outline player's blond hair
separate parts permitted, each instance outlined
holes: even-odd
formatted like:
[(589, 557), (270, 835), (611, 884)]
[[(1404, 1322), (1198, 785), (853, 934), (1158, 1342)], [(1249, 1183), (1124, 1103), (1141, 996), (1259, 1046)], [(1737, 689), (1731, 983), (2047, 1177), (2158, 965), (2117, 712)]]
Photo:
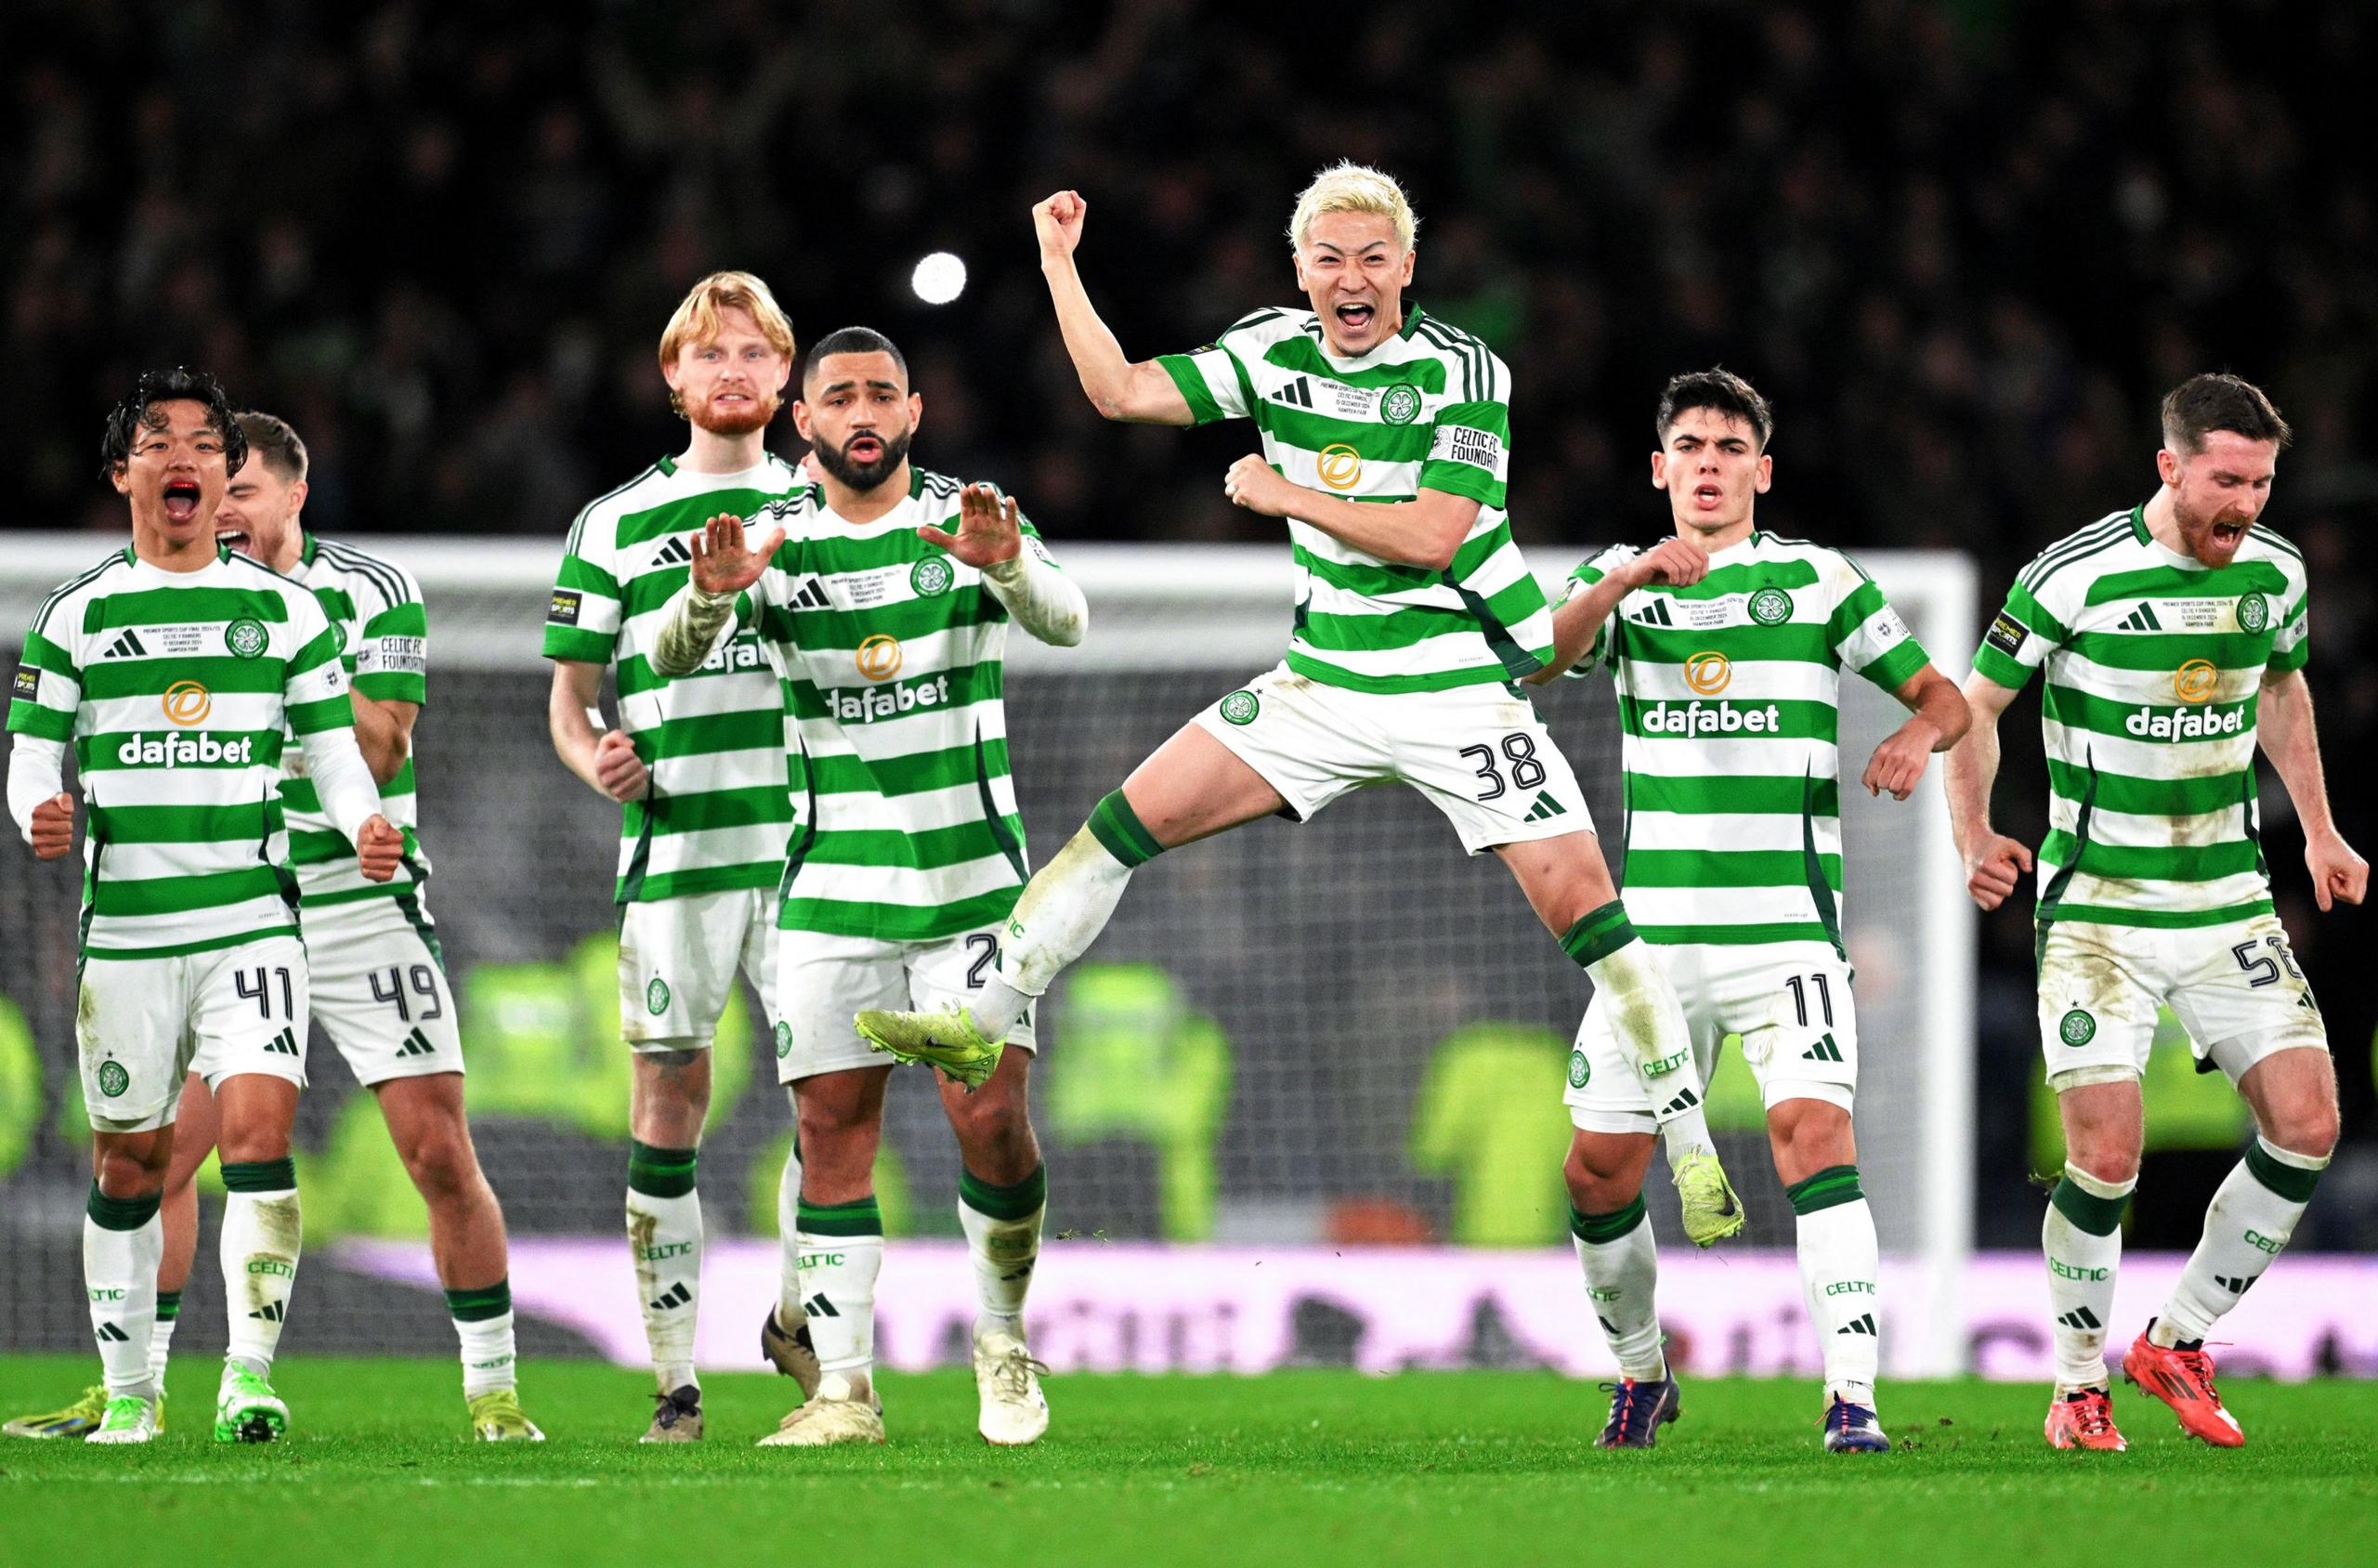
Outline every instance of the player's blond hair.
[(711, 273), (697, 282), (673, 312), (659, 342), (659, 363), (665, 370), (673, 365), (681, 348), (689, 343), (699, 345), (714, 339), (720, 331), (722, 311), (738, 307), (751, 313), (763, 337), (790, 361), (794, 356), (797, 346), (791, 323), (763, 280), (748, 272), (728, 270)]
[(1313, 220), (1323, 214), (1341, 212), (1372, 213), (1392, 218), (1400, 246), (1408, 251), (1414, 244), (1418, 222), (1400, 184), (1391, 176), (1371, 166), (1342, 161), (1320, 171), (1299, 197), (1287, 231), (1293, 249), (1301, 246)]

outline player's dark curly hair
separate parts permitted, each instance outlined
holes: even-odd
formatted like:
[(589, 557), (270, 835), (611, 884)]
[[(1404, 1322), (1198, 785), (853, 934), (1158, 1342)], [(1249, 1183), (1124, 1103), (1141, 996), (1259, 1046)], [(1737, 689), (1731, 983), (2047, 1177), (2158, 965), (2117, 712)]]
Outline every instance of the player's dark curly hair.
[(1756, 430), (1758, 450), (1763, 453), (1772, 433), (1773, 420), (1770, 404), (1745, 379), (1719, 366), (1708, 370), (1680, 374), (1671, 379), (1664, 389), (1655, 419), (1655, 435), (1663, 447), (1679, 414), (1691, 409), (1710, 409), (1743, 419)]
[(227, 474), (236, 474), (245, 462), (247, 447), (230, 401), (218, 381), (208, 372), (177, 365), (168, 370), (152, 370), (141, 372), (133, 389), (108, 415), (103, 436), (101, 478), (111, 478), (126, 463), (138, 430), (163, 428), (163, 417), (157, 405), (173, 400), (194, 400), (207, 405), (208, 427), (223, 438)]

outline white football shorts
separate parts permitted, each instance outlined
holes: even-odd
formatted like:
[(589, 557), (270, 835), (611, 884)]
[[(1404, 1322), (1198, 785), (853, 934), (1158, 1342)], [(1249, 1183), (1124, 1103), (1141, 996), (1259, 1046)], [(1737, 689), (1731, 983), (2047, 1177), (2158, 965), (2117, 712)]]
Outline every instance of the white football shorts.
[[(998, 973), (999, 926), (992, 926), (935, 941), (899, 942), (787, 930), (779, 933), (777, 997), (787, 1003), (777, 1014), (774, 1039), (779, 1081), (786, 1084), (817, 1074), (892, 1065), (892, 1058), (871, 1049), (856, 1032), (853, 1014), (861, 1010), (930, 1011), (966, 1001)], [(1038, 1050), (1029, 1007), (1005, 1042), (1011, 1049)]]
[(2039, 943), (2038, 1009), (2048, 1085), (2057, 1091), (2093, 1083), (2139, 1079), (2148, 1060), (2161, 1005), (2169, 1005), (2186, 1030), (2199, 1062), (2210, 1062), (2234, 1082), (2254, 1065), (2277, 1052), (2295, 1048), (2330, 1049), (2324, 1022), (2277, 917), (2268, 913), (2215, 926), (2170, 930), (2058, 921), (2046, 926)]
[(240, 1074), (265, 1074), (304, 1086), (308, 1010), (308, 972), (306, 947), (295, 936), (280, 935), (224, 947), (159, 959), (89, 959), (82, 973), (76, 1035), (87, 1115), (94, 1130), (116, 1133), (151, 1130), (174, 1121), (187, 1072), (197, 1071), (211, 1089)]
[(709, 1049), (729, 1000), (738, 965), (768, 1016), (775, 1016), (773, 995), (777, 894), (771, 888), (728, 890), (626, 905), (621, 910), (619, 964), (621, 1034), (632, 1050), (641, 1052)]
[[(1849, 967), (1827, 944), (1798, 942), (1751, 946), (1646, 944), (1647, 950), (1667, 976), (1683, 1008), (1702, 1083), (1709, 1082), (1723, 1037), (1735, 1033), (1769, 1111), (1785, 1100), (1808, 1097), (1850, 1110), (1856, 1083), (1857, 1031)], [(1653, 1133), (1664, 1080), (1679, 1064), (1643, 1063), (1614, 1032), (1599, 988), (1575, 1036), (1564, 1096), (1574, 1126), (1592, 1132)]]
[(1321, 685), (1281, 665), (1197, 713), (1195, 721), (1257, 772), (1282, 796), (1297, 820), (1308, 820), (1348, 791), (1373, 785), (1402, 782), (1419, 790), (1453, 824), (1466, 851), (1475, 856), (1506, 844), (1592, 830), (1590, 816), (1574, 773), (1530, 702), (1501, 685), (1473, 685), (1434, 692), (1376, 694)]

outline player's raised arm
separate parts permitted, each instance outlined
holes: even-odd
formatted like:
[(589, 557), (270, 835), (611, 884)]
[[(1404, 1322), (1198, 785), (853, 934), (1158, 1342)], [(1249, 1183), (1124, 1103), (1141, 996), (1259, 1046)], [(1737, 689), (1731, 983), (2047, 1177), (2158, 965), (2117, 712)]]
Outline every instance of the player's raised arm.
[(649, 660), (654, 673), (669, 679), (686, 675), (700, 665), (736, 615), (738, 596), (755, 584), (787, 535), (779, 526), (755, 548), (748, 547), (743, 518), (729, 513), (709, 518), (702, 532), (690, 537), (691, 565), (687, 587), (673, 596)]
[(1035, 203), (1033, 218), (1041, 263), (1065, 343), (1087, 395), (1102, 415), (1110, 420), (1186, 426), (1198, 423), (1190, 404), (1164, 367), (1153, 360), (1131, 362), (1090, 301), (1073, 258), (1086, 222), (1087, 202), (1077, 192), (1065, 189)]
[(1018, 504), (988, 484), (973, 484), (960, 490), (960, 530), (954, 535), (930, 524), (917, 529), (919, 536), (983, 571), (989, 591), (1028, 634), (1053, 647), (1078, 646), (1087, 631), (1088, 608), (1085, 595), (1048, 557), (1037, 536), (1027, 541)]
[(1969, 728), (1950, 751), (1943, 766), (1953, 835), (1968, 873), (1968, 895), (1985, 910), (1995, 909), (2017, 890), (2021, 875), (2033, 869), (2032, 852), (2018, 841), (1997, 833), (1990, 825), (1989, 802), (2001, 758), (1997, 721), (2018, 692), (1978, 671), (1966, 683), (1962, 694), (1969, 713)]
[(1579, 569), (1578, 580), (1585, 584), (1553, 609), (1554, 656), (1542, 669), (1523, 678), (1528, 685), (1543, 685), (1569, 671), (1591, 651), (1604, 625), (1626, 595), (1653, 582), (1683, 587), (1701, 581), (1708, 569), (1708, 554), (1697, 542), (1672, 536), (1652, 548), (1627, 557), (1607, 570), (1589, 565)]
[(2326, 912), (2338, 901), (2358, 905), (2365, 900), (2369, 876), (2368, 863), (2341, 837), (2332, 814), (2319, 746), (2310, 689), (2301, 668), (2265, 675), (2258, 710), (2258, 738), (2293, 801), (2306, 837), (2305, 856), (2319, 907)]

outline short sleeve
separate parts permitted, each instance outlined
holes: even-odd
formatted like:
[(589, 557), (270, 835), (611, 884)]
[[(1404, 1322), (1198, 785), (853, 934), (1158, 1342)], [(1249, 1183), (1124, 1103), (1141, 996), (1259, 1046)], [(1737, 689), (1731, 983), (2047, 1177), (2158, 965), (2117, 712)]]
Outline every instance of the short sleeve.
[(621, 621), (621, 591), (617, 581), (613, 528), (609, 521), (582, 513), (574, 525), (549, 602), (542, 652), (550, 659), (606, 665), (611, 660)]
[(1501, 400), (1476, 399), (1447, 404), (1439, 411), (1418, 481), (1418, 487), (1459, 495), (1499, 509), (1505, 506), (1508, 472), (1509, 405)]
[(1840, 557), (1833, 581), (1838, 595), (1827, 621), (1826, 641), (1840, 664), (1887, 692), (1895, 692), (1929, 661), (1926, 651), (1872, 579), (1847, 557)]
[(1974, 670), (2009, 690), (2019, 690), (2053, 650), (2070, 640), (2068, 626), (2019, 581), (2011, 586), (2004, 608), (1999, 611), (1985, 633), (1974, 660)]
[(381, 606), (363, 621), (355, 651), (354, 690), (372, 699), (425, 703), (427, 645), (425, 608), (419, 596), (417, 586), (407, 577), (400, 580), (405, 598), (400, 602)]
[[(1638, 547), (1630, 545), (1613, 545), (1588, 558), (1573, 570), (1556, 605), (1564, 604), (1577, 594), (1603, 581), (1609, 572), (1640, 553)], [(1609, 657), (1613, 647), (1613, 627), (1617, 619), (1616, 606), (1597, 629), (1593, 640), (1577, 660), (1564, 673), (1569, 678), (1582, 677), (1600, 668)]]
[(283, 596), (289, 612), (288, 630), (294, 648), (284, 668), (283, 695), (289, 728), (299, 737), (353, 725), (354, 716), (337, 637), (312, 593), (295, 588)]
[(2267, 668), (2269, 673), (2286, 674), (2303, 669), (2308, 661), (2308, 582), (2298, 586), (2293, 601), (2283, 611), (2279, 628), (2274, 634), (2271, 652)]
[(1188, 405), (1196, 424), (1203, 425), (1229, 418), (1249, 417), (1258, 400), (1245, 356), (1260, 351), (1247, 337), (1247, 329), (1275, 317), (1277, 312), (1263, 311), (1236, 322), (1212, 344), (1186, 352), (1158, 356), (1156, 362), (1169, 375)]
[(27, 633), (10, 689), (11, 697), (6, 725), (7, 731), (63, 743), (71, 740), (81, 691), (79, 669), (68, 647), (44, 633), (50, 623), (46, 620)]

